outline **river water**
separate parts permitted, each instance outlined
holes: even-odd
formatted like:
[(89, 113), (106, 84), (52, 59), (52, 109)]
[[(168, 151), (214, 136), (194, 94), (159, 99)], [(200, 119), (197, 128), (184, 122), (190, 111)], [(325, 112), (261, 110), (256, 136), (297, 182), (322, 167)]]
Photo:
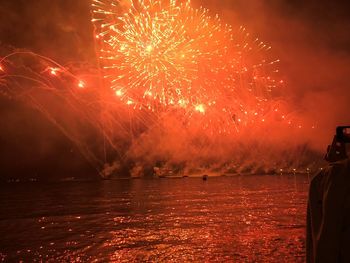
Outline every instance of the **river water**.
[(30, 183), (4, 184), (0, 186), (0, 261), (11, 262), (25, 261), (78, 262), (208, 262), (304, 262), (305, 248), (305, 222), (307, 191), (309, 180), (308, 175), (274, 175), (272, 176), (249, 176), (209, 178), (207, 182), (199, 178), (117, 180), (92, 182)]

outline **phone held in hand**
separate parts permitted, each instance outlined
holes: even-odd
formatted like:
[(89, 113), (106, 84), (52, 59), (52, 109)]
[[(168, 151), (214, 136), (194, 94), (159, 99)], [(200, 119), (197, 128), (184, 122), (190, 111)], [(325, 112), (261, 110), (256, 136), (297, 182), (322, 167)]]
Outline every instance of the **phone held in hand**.
[(350, 143), (350, 126), (339, 126), (338, 128), (337, 126), (336, 133), (337, 139), (339, 142), (346, 143)]

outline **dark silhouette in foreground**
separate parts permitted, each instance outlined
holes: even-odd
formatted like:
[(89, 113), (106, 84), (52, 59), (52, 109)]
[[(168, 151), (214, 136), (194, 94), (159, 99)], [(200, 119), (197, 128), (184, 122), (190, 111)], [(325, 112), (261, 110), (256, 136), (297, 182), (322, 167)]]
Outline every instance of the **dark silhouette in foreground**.
[(350, 262), (350, 161), (349, 157), (350, 141), (350, 127), (337, 127), (337, 134), (334, 138), (332, 144), (328, 148), (327, 153), (325, 158), (329, 163), (328, 167), (317, 174), (312, 180), (310, 185), (307, 215), (307, 262), (313, 263), (314, 262)]

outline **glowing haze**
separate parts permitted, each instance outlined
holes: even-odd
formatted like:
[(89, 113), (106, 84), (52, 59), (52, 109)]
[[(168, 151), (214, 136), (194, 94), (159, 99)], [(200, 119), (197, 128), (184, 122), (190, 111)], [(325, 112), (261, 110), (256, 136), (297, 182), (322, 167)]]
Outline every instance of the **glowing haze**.
[(312, 122), (302, 122), (296, 115), (283, 94), (283, 82), (278, 76), (278, 60), (271, 55), (271, 47), (251, 36), (244, 27), (227, 25), (205, 8), (194, 8), (189, 0), (183, 1), (136, 0), (132, 1), (92, 0), (92, 18), (98, 62), (96, 66), (79, 63), (62, 66), (51, 59), (28, 51), (16, 51), (7, 55), (0, 60), (0, 82), (4, 94), (25, 102), (42, 113), (68, 138), (73, 142), (89, 162), (104, 176), (109, 176), (126, 167), (132, 176), (146, 174), (156, 166), (188, 174), (199, 168), (206, 171), (214, 171), (218, 174), (227, 173), (253, 173), (290, 171), (312, 169), (318, 166), (308, 145), (307, 134), (316, 129)]

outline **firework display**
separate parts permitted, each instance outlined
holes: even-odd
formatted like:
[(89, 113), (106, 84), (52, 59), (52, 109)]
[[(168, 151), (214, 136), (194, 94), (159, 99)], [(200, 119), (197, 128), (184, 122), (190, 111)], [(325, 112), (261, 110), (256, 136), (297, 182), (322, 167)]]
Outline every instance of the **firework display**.
[[(300, 131), (314, 130), (316, 125), (300, 121), (279, 91), (284, 82), (278, 78), (278, 59), (271, 58), (270, 47), (249, 34), (244, 27), (234, 28), (222, 22), (218, 16), (214, 16), (205, 8), (194, 8), (189, 0), (184, 1), (168, 0), (92, 0), (92, 18), (98, 61), (97, 65), (79, 63), (61, 65), (49, 58), (26, 50), (13, 50), (0, 59), (0, 94), (25, 102), (38, 110), (68, 138), (73, 142), (85, 157), (104, 177), (113, 174), (120, 164), (141, 166), (145, 168), (159, 163), (177, 167), (212, 167), (240, 172), (283, 169), (287, 170), (296, 167), (306, 167), (308, 163), (299, 161), (302, 155), (308, 160), (308, 151), (299, 146), (306, 143)], [(277, 144), (280, 148), (272, 147)]]
[(192, 7), (190, 1), (176, 1), (142, 0), (126, 1), (94, 0), (92, 5), (93, 9), (93, 22), (96, 27), (96, 37), (100, 50), (100, 57), (103, 68), (103, 74), (118, 97), (127, 104), (139, 109), (144, 108), (152, 110), (158, 110), (164, 108), (181, 108), (189, 117), (197, 114), (206, 115), (203, 127), (208, 127), (214, 120), (228, 126), (249, 122), (263, 114), (265, 110), (264, 106), (273, 88), (280, 84), (272, 76), (275, 69), (274, 65), (279, 60), (267, 60), (265, 54), (270, 48), (257, 39), (252, 39), (243, 27), (235, 31), (228, 25), (223, 24), (217, 15), (212, 17), (207, 9), (202, 8), (196, 9)]

